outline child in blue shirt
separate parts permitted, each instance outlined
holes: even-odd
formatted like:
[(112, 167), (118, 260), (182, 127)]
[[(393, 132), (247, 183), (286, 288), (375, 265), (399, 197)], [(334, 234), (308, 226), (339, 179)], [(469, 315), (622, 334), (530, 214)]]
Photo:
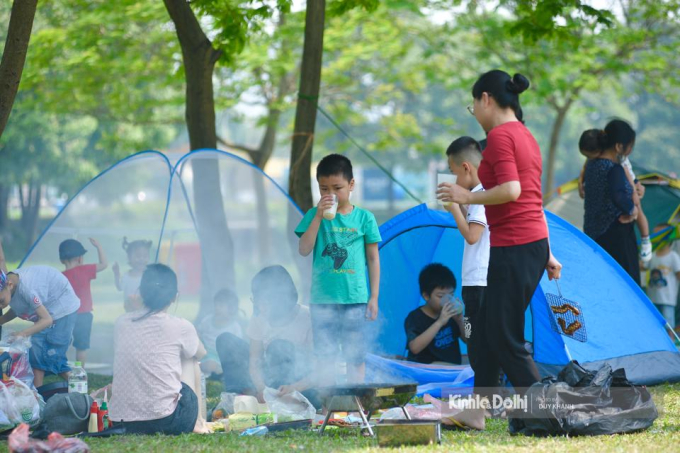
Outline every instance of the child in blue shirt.
[[(318, 206), (308, 211), (294, 232), (300, 237), (299, 252), (304, 257), (313, 252), (313, 262), (311, 296), (311, 314), (315, 352), (321, 362), (327, 365), (320, 367), (328, 373), (332, 373), (336, 364), (340, 349), (347, 363), (347, 377), (349, 382), (363, 382), (365, 373), (366, 340), (365, 335), (365, 320), (373, 321), (377, 318), (380, 270), (378, 244), (382, 240), (373, 214), (350, 203), (350, 196), (355, 184), (350, 159), (337, 154), (331, 154), (322, 159), (317, 167), (317, 179), (321, 196)], [(334, 209), (334, 194), (337, 199), (337, 214), (330, 220), (324, 219), (324, 212)], [(366, 278), (366, 266), (368, 266), (368, 282)]]

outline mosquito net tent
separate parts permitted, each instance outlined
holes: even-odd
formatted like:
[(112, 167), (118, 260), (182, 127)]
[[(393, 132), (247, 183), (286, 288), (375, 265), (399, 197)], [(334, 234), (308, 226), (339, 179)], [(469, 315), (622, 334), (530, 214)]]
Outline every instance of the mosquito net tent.
[(114, 322), (124, 312), (123, 293), (117, 289), (112, 270), (117, 262), (121, 275), (130, 271), (128, 257), (122, 246), (124, 238), (129, 242), (139, 240), (151, 241), (148, 256), (148, 263), (158, 262), (170, 265), (178, 275), (180, 293), (177, 303), (170, 307), (170, 312), (193, 321), (211, 314), (213, 296), (224, 287), (237, 293), (241, 314), (247, 318), (252, 312), (250, 284), (252, 278), (263, 266), (282, 264), (292, 275), (302, 299), (307, 299), (310, 260), (301, 258), (297, 252), (298, 241), (291, 231), (303, 215), (283, 189), (260, 169), (235, 155), (215, 150), (197, 150), (172, 161), (159, 151), (145, 151), (126, 158), (100, 174), (81, 189), (66, 205), (41, 235), (22, 262), (21, 266), (44, 264), (63, 270), (58, 251), (60, 242), (70, 238), (78, 240), (87, 248), (84, 263), (96, 263), (99, 257), (88, 238), (94, 238), (100, 242), (110, 265), (92, 281), (94, 319), (88, 368), (108, 372), (111, 366)]

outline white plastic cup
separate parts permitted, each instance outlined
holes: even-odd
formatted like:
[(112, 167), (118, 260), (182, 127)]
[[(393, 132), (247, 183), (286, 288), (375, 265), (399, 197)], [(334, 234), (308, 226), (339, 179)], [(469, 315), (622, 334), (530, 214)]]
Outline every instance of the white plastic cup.
[(338, 206), (338, 199), (336, 194), (330, 194), (333, 199), (333, 205), (329, 208), (324, 211), (323, 215), (324, 219), (329, 220), (329, 221), (334, 219), (336, 215)]
[[(437, 176), (437, 188), (438, 190), (440, 184), (445, 183), (455, 184), (457, 180), (457, 176), (455, 175), (450, 174), (446, 173), (438, 173)], [(437, 199), (438, 203), (443, 206), (446, 207), (450, 205), (452, 203), (448, 202), (442, 202), (441, 200)]]

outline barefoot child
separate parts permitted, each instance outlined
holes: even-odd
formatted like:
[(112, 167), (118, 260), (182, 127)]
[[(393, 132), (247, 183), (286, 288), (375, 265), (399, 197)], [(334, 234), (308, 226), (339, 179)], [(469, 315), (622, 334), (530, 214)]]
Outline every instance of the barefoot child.
[(107, 259), (99, 242), (90, 237), (90, 243), (97, 249), (99, 263), (83, 265), (83, 258), (86, 250), (80, 242), (73, 239), (69, 239), (62, 242), (59, 247), (60, 260), (65, 267), (63, 273), (67, 278), (80, 302), (73, 334), (73, 345), (76, 350), (76, 360), (85, 366), (86, 356), (87, 351), (90, 347), (90, 341), (93, 319), (93, 304), (91, 290), (91, 281), (96, 279), (98, 273), (107, 268)]
[(139, 310), (143, 308), (139, 293), (140, 282), (145, 269), (149, 261), (150, 250), (153, 242), (149, 240), (136, 240), (128, 243), (127, 238), (124, 236), (122, 247), (126, 252), (131, 269), (121, 276), (118, 263), (114, 263), (112, 269), (114, 273), (115, 283), (118, 290), (123, 292), (125, 312), (129, 312)]
[(34, 266), (15, 270), (7, 274), (0, 270), (0, 309), (11, 307), (0, 319), (0, 326), (18, 317), (33, 322), (32, 326), (18, 332), (13, 336), (31, 337), (31, 348), (29, 352), (29, 359), (34, 375), (34, 386), (42, 387), (45, 373), (57, 374), (67, 381), (70, 370), (67, 364), (66, 353), (71, 340), (76, 319), (76, 312), (81, 304), (66, 277), (56, 269), (46, 266)]
[[(476, 363), (476, 342), (472, 339), (475, 333), (476, 319), (486, 291), (490, 249), (490, 234), (486, 218), (484, 205), (469, 205), (467, 208), (456, 203), (450, 203), (445, 207), (453, 216), (460, 232), (465, 240), (462, 267), (462, 296), (465, 307), (465, 337), (467, 341), (469, 362), (474, 371)], [(477, 141), (471, 137), (463, 136), (452, 142), (446, 152), (451, 173), (457, 176), (456, 184), (473, 192), (478, 192), (484, 190), (478, 176), (478, 169), (482, 159), (481, 147)]]
[[(380, 271), (378, 245), (381, 239), (377, 223), (373, 214), (352, 204), (349, 199), (355, 183), (350, 159), (337, 154), (332, 154), (322, 158), (317, 167), (317, 180), (321, 196), (318, 206), (309, 210), (294, 231), (300, 237), (299, 252), (303, 257), (313, 253), (313, 262), (310, 310), (312, 318), (314, 346), (318, 358), (327, 364), (321, 368), (332, 376), (340, 349), (346, 361), (348, 382), (364, 382), (366, 346), (365, 322), (375, 320), (377, 316)], [(324, 211), (335, 212), (331, 209), (337, 206), (337, 214), (324, 219)], [(368, 282), (365, 274), (368, 265)], [(327, 383), (331, 376), (325, 376)]]

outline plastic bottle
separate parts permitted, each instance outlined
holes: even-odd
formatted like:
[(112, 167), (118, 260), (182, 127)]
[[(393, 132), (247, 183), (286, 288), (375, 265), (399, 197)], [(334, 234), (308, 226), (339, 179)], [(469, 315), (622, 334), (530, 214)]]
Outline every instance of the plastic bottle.
[(106, 429), (104, 425), (104, 420), (103, 420), (105, 416), (108, 416), (108, 410), (107, 403), (108, 402), (104, 401), (101, 406), (98, 413), (98, 431), (102, 431)]
[(88, 425), (88, 433), (94, 433), (98, 432), (98, 414), (99, 410), (96, 401), (92, 403), (90, 410), (90, 417)]
[(205, 374), (201, 371), (200, 375), (201, 383), (201, 391), (202, 403), (199, 409), (201, 415), (202, 415), (204, 419), (207, 419), (207, 403), (206, 396), (207, 398), (206, 383), (206, 378)]
[(244, 430), (241, 434), (241, 436), (263, 436), (267, 434), (268, 430), (267, 426), (258, 426), (256, 427), (251, 428)]
[(82, 366), (81, 362), (75, 362), (75, 366), (71, 371), (69, 375), (68, 382), (68, 389), (69, 393), (79, 393), (88, 394), (88, 378), (86, 372)]

